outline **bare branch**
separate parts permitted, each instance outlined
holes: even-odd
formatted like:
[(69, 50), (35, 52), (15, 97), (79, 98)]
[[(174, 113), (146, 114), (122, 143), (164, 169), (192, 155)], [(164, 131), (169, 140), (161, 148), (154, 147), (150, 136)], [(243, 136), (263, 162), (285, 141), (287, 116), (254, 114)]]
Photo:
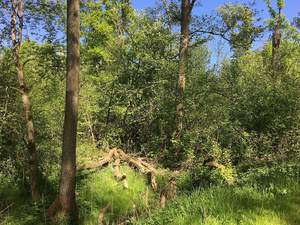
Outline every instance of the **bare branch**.
[(8, 86), (8, 87), (21, 93), (22, 93), (20, 89), (13, 87)]
[(192, 0), (192, 1), (190, 5), (190, 12), (191, 12), (193, 8), (196, 1), (197, 0)]
[[(189, 34), (192, 35), (196, 33), (210, 34), (216, 36), (218, 36), (222, 38), (232, 44), (236, 44), (234, 45), (241, 47), (245, 47), (245, 45), (240, 44), (231, 40), (225, 36), (225, 35), (227, 31), (223, 33), (216, 33), (212, 31), (207, 31), (199, 29), (197, 29), (193, 31)], [(246, 45), (250, 45), (254, 40), (254, 38), (251, 38), (249, 43)]]
[(1, 211), (0, 210), (0, 214), (13, 205), (15, 203), (13, 203), (11, 204)]
[(31, 58), (26, 60), (23, 62), (22, 68), (24, 68), (26, 64), (30, 61), (36, 60), (35, 59), (35, 58)]
[(8, 127), (10, 127), (20, 138), (24, 143), (27, 148), (28, 143), (27, 142), (21, 133), (22, 132), (19, 132), (16, 128), (9, 124), (8, 123)]

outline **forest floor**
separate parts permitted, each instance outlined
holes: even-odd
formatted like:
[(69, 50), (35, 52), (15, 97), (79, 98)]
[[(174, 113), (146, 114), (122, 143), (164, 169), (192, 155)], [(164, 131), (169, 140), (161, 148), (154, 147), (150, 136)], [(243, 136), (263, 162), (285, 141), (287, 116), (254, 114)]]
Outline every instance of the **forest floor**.
[[(299, 181), (300, 167), (297, 163), (250, 169), (246, 172), (238, 175), (235, 185), (224, 184), (192, 187), (192, 180), (194, 175), (188, 172), (178, 174), (174, 179), (170, 179), (171, 171), (162, 169), (157, 170), (155, 185), (153, 181), (153, 175), (150, 171), (141, 173), (141, 168), (137, 169), (124, 159), (118, 161), (101, 168), (79, 167), (77, 175), (77, 202), (80, 212), (80, 219), (79, 224), (172, 224), (188, 225), (195, 224), (240, 224), (275, 225), (300, 225), (300, 185)], [(26, 188), (20, 188), (22, 184), (21, 180), (16, 182), (0, 173), (0, 224), (27, 224), (53, 224), (52, 220), (47, 214), (47, 210), (55, 198), (58, 182), (57, 177), (53, 175), (53, 180), (49, 179), (43, 187), (43, 193), (40, 199), (35, 202), (31, 201)], [(65, 220), (61, 220), (59, 224), (64, 224)], [(108, 154), (103, 159), (113, 156)], [(147, 166), (151, 164), (142, 163)], [(173, 184), (177, 185), (176, 189)]]

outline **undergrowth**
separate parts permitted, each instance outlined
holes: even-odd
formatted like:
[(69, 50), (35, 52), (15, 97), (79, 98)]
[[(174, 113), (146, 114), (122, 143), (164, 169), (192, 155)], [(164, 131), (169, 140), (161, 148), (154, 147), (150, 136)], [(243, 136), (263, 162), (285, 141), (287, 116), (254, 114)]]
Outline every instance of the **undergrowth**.
[(92, 172), (86, 171), (82, 172), (80, 182), (79, 180), (77, 189), (78, 191), (77, 201), (80, 212), (80, 220), (81, 224), (97, 224), (100, 212), (104, 208), (109, 204), (111, 205), (104, 215), (104, 219), (103, 220), (104, 224), (119, 223), (141, 215), (150, 215), (150, 210), (156, 206), (159, 200), (146, 180), (147, 179), (128, 166), (124, 166), (119, 169), (126, 174), (129, 185), (129, 189), (124, 189), (122, 181), (117, 181), (114, 177), (114, 166), (109, 166), (102, 169), (101, 172), (96, 170)]
[(300, 224), (300, 202), (299, 177), (300, 165), (283, 165), (270, 168), (267, 167), (252, 169), (245, 173), (240, 175), (238, 184), (234, 186), (223, 186), (199, 187), (195, 189), (189, 194), (183, 194), (178, 198), (169, 202), (161, 212), (157, 211), (151, 218), (142, 218), (132, 223), (135, 224), (185, 224), (187, 225), (194, 224), (264, 224), (269, 225)]
[[(79, 224), (99, 224), (99, 217), (101, 210), (110, 204), (109, 208), (104, 215), (103, 224), (118, 224), (125, 221), (131, 224), (238, 224), (266, 224), (271, 225), (300, 224), (300, 166), (296, 164), (289, 164), (251, 169), (244, 173), (240, 173), (235, 185), (231, 186), (222, 184), (218, 185), (203, 186), (192, 189), (192, 177), (188, 174), (179, 177), (177, 182), (182, 189), (178, 198), (166, 201), (166, 208), (159, 210), (159, 196), (166, 183), (167, 171), (165, 176), (157, 177), (158, 192), (153, 191), (147, 176), (143, 176), (127, 165), (121, 166), (120, 170), (127, 175), (129, 189), (124, 189), (122, 181), (117, 181), (114, 177), (114, 165), (110, 164), (106, 168), (83, 171), (77, 174), (77, 181), (76, 198), (80, 213)], [(26, 188), (21, 189), (22, 180), (9, 177), (1, 173), (0, 178), (0, 224), (52, 224), (51, 219), (46, 216), (45, 212), (51, 204), (56, 193), (50, 194), (48, 189), (47, 195), (43, 195), (37, 202), (30, 201), (30, 196)]]

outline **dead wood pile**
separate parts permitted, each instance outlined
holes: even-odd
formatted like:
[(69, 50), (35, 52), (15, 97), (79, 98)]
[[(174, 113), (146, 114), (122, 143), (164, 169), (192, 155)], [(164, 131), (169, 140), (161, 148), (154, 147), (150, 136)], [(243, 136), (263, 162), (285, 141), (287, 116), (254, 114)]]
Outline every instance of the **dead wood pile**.
[[(151, 179), (151, 185), (154, 190), (157, 190), (158, 188), (156, 181), (156, 177), (159, 173), (155, 166), (147, 162), (145, 158), (138, 157), (130, 154), (126, 154), (123, 150), (115, 148), (109, 150), (108, 154), (104, 158), (99, 161), (94, 161), (87, 165), (79, 167), (75, 170), (78, 172), (85, 170), (100, 168), (114, 162), (114, 177), (123, 182), (124, 189), (128, 189), (128, 183), (126, 174), (120, 172), (120, 166), (121, 160), (126, 161), (130, 165), (137, 169), (142, 175), (150, 175)], [(168, 181), (165, 187), (160, 190), (160, 208), (165, 207), (165, 199), (175, 198), (179, 190), (176, 184), (174, 177), (180, 174), (180, 171), (175, 171), (170, 174)], [(60, 210), (60, 203), (58, 195), (56, 199), (49, 209), (47, 210), (47, 214), (51, 217), (57, 217)], [(201, 166), (205, 166), (217, 168), (223, 168), (225, 167), (217, 162), (219, 157), (212, 161), (201, 163), (196, 163), (196, 165)], [(102, 222), (104, 213), (105, 213), (111, 205), (107, 205), (101, 212), (99, 216), (99, 221), (101, 225)], [(181, 170), (183, 170), (191, 164), (195, 164), (195, 162), (188, 161), (181, 164)], [(147, 198), (148, 190), (147, 188), (146, 199), (146, 206), (147, 204)]]

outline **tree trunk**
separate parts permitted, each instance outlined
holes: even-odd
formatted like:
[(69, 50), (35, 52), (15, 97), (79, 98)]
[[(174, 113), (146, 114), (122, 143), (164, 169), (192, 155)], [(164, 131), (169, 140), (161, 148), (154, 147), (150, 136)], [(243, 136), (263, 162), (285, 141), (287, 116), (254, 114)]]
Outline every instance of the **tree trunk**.
[(67, 68), (66, 91), (65, 120), (64, 124), (62, 158), (61, 173), (59, 191), (59, 195), (60, 203), (64, 212), (70, 215), (77, 215), (77, 208), (75, 198), (75, 190), (76, 182), (75, 178), (76, 168), (76, 139), (77, 131), (78, 111), (79, 89), (80, 56), (79, 33), (80, 20), (79, 19), (79, 0), (68, 0), (67, 3)]
[[(179, 67), (179, 71), (177, 89), (177, 123), (177, 140), (181, 140), (181, 134), (183, 126), (183, 105), (185, 89), (185, 83), (187, 68), (188, 47), (189, 39), (189, 33), (190, 13), (191, 9), (190, 8), (190, 0), (182, 0), (181, 26), (181, 35), (180, 46)], [(177, 152), (180, 152), (180, 146), (178, 150)]]
[[(23, 19), (23, 5), (22, 1), (13, 0), (13, 13), (10, 14), (11, 18), (11, 34), (13, 46), (14, 56), (14, 62), (17, 74), (20, 87), (21, 96), (24, 109), (28, 140), (26, 146), (29, 152), (29, 174), (30, 190), (32, 199), (37, 200), (39, 195), (38, 187), (37, 182), (37, 162), (35, 141), (34, 134), (34, 130), (33, 119), (32, 115), (30, 111), (30, 104), (28, 96), (29, 91), (26, 84), (23, 72), (23, 67), (20, 62), (20, 57), (19, 53), (22, 39)], [(19, 20), (19, 25), (17, 29), (17, 17)]]
[(275, 80), (276, 79), (280, 77), (280, 57), (281, 59), (280, 51), (281, 33), (281, 9), (279, 9), (278, 19), (277, 22), (272, 38), (272, 65), (274, 73), (273, 72)]

